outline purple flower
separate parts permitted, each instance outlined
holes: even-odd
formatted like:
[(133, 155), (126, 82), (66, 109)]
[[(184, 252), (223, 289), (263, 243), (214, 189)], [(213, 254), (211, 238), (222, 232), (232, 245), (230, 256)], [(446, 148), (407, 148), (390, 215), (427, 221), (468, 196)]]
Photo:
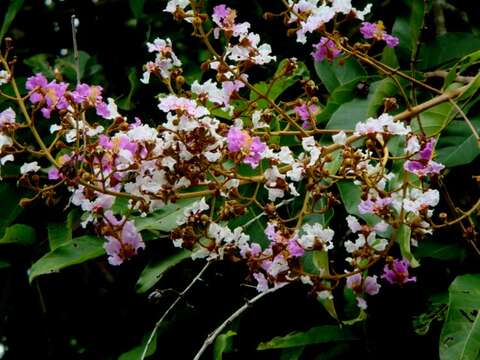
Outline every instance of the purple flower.
[(257, 284), (256, 288), (258, 292), (264, 292), (268, 290), (268, 281), (263, 273), (262, 273), (256, 272), (258, 273), (253, 273), (253, 276), (257, 282)]
[(307, 104), (303, 104), (298, 106), (294, 107), (295, 112), (304, 123), (302, 124), (303, 128), (307, 128), (311, 127), (312, 115), (313, 115), (317, 112), (318, 108), (315, 104), (311, 104), (307, 106)]
[(111, 211), (107, 211), (105, 214), (105, 219), (107, 223), (114, 231), (115, 236), (109, 235), (105, 237), (109, 241), (103, 246), (108, 256), (108, 260), (111, 265), (119, 265), (137, 254), (139, 249), (144, 249), (145, 245), (140, 234), (135, 227), (133, 221), (125, 221), (125, 217), (119, 220), (113, 215)]
[(225, 18), (230, 14), (231, 10), (232, 9), (228, 8), (225, 4), (221, 4), (216, 6), (213, 8), (212, 20), (218, 25), (220, 26), (224, 25), (222, 23)]
[(228, 148), (229, 152), (237, 152), (241, 150), (243, 146), (245, 146), (246, 143), (249, 136), (247, 133), (236, 127), (231, 127), (227, 135)]
[(365, 309), (367, 308), (367, 304), (363, 296), (364, 294), (373, 295), (378, 294), (381, 286), (377, 281), (377, 276), (367, 276), (364, 280), (360, 273), (352, 275), (347, 278), (347, 288), (351, 288), (356, 296), (358, 308)]
[(399, 43), (399, 39), (396, 37), (387, 33), (386, 32), (383, 23), (380, 21), (376, 23), (364, 22), (361, 24), (360, 31), (365, 39), (373, 39), (376, 41), (385, 41), (387, 46), (391, 48), (396, 47)]
[(370, 39), (374, 38), (378, 31), (377, 25), (374, 23), (367, 22), (363, 22), (361, 25), (360, 30), (361, 33), (365, 39)]
[(300, 257), (304, 255), (305, 251), (298, 243), (296, 237), (293, 238), (288, 241), (288, 243), (287, 248), (290, 253), (291, 256), (294, 257)]
[(262, 143), (258, 137), (251, 137), (247, 132), (240, 129), (236, 127), (231, 127), (227, 135), (228, 150), (232, 153), (236, 153), (241, 151), (245, 155), (243, 162), (253, 167), (257, 167), (262, 157), (263, 152), (266, 150), (267, 146), (263, 143)]
[(387, 197), (385, 198), (378, 198), (374, 200), (371, 199), (363, 200), (359, 203), (358, 208), (359, 212), (362, 214), (372, 213), (373, 214), (378, 214), (385, 210), (385, 208), (393, 202), (392, 198), (391, 197)]
[(43, 74), (39, 73), (37, 73), (37, 74), (33, 76), (28, 78), (26, 82), (26, 88), (29, 90), (33, 90), (36, 88), (43, 88), (47, 86), (48, 82), (46, 78)]
[(404, 169), (409, 172), (421, 177), (431, 174), (438, 174), (444, 169), (444, 165), (443, 165), (432, 160), (434, 146), (435, 144), (435, 139), (431, 138), (416, 155), (413, 160), (407, 160), (404, 164)]
[(244, 163), (248, 164), (254, 168), (257, 167), (262, 157), (263, 152), (266, 150), (267, 146), (263, 143), (262, 143), (258, 137), (253, 137), (250, 147), (250, 151), (248, 155), (244, 158)]
[(102, 95), (103, 88), (100, 86), (90, 86), (86, 84), (77, 84), (75, 91), (71, 91), (72, 98), (74, 102), (78, 104), (82, 104), (85, 106), (95, 107), (97, 115), (107, 119), (110, 115), (107, 105), (103, 100)]
[(384, 34), (383, 36), (383, 40), (387, 43), (386, 44), (389, 48), (393, 48), (397, 46), (399, 43), (399, 38), (396, 37), (388, 34)]
[(326, 58), (330, 63), (341, 54), (341, 50), (338, 49), (333, 41), (323, 36), (318, 43), (313, 45), (315, 51), (311, 53), (315, 61), (322, 61)]
[(403, 260), (396, 259), (389, 263), (385, 265), (383, 274), (381, 277), (387, 281), (391, 284), (397, 284), (402, 285), (408, 282), (416, 282), (416, 277), (409, 277), (409, 271), (408, 269), (410, 264), (406, 258), (401, 259)]

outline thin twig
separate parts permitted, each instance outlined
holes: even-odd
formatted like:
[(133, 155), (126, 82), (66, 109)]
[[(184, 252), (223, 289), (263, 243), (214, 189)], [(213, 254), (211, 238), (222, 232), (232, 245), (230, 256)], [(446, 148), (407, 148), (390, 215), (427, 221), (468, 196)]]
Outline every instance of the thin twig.
[(208, 347), (210, 345), (211, 345), (218, 335), (230, 324), (244, 312), (256, 302), (268, 294), (275, 292), (275, 291), (284, 286), (275, 286), (277, 287), (269, 288), (267, 291), (260, 293), (248, 301), (233, 313), (218, 327), (208, 336), (202, 345), (199, 351), (195, 354), (194, 360), (199, 360), (202, 355)]
[(140, 360), (144, 360), (151, 343), (153, 340), (158, 329), (164, 320), (178, 303), (182, 300), (185, 295), (192, 287), (197, 281), (199, 281), (204, 272), (205, 272), (211, 263), (212, 262), (207, 262), (205, 265), (195, 277), (179, 295), (176, 299), (170, 306), (163, 314), (159, 320), (158, 320), (149, 337), (142, 353)]

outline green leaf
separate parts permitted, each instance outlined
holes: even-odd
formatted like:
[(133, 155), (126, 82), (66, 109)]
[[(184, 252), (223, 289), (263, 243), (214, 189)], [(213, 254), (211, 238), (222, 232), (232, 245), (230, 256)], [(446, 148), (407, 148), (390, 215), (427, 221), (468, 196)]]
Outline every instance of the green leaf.
[(304, 350), (304, 346), (300, 346), (302, 347), (289, 348), (282, 350), (280, 357), (280, 360), (300, 360), (302, 354)]
[(50, 250), (53, 250), (67, 242), (72, 240), (72, 236), (74, 224), (80, 214), (79, 210), (75, 208), (71, 210), (67, 216), (65, 223), (49, 223), (47, 226), (47, 231)]
[(236, 335), (237, 335), (237, 333), (233, 331), (230, 330), (225, 333), (218, 336), (215, 341), (213, 351), (213, 359), (216, 360), (222, 360), (223, 358), (223, 354), (226, 353), (231, 352), (232, 348), (232, 337)]
[(129, 0), (129, 2), (130, 8), (135, 18), (137, 18), (137, 19), (143, 15), (143, 11), (145, 3), (146, 0)]
[[(148, 336), (145, 336), (142, 342), (142, 344), (138, 346), (119, 356), (118, 360), (138, 360), (140, 359), (142, 355), (148, 340)], [(150, 344), (146, 354), (147, 357), (152, 355), (155, 353), (157, 346), (157, 341), (155, 340), (150, 343)]]
[(474, 52), (469, 54), (458, 61), (451, 69), (445, 79), (443, 88), (446, 89), (455, 79), (458, 74), (461, 74), (472, 65), (476, 64), (480, 59), (480, 50)]
[(480, 274), (468, 274), (457, 277), (449, 287), (449, 298), (448, 309), (445, 322), (443, 326), (440, 338), (439, 351), (441, 360), (477, 360), (480, 353)]
[(72, 239), (72, 235), (71, 231), (66, 224), (58, 223), (51, 223), (47, 225), (48, 238), (49, 242), (50, 250), (53, 250)]
[(183, 261), (191, 256), (191, 252), (186, 250), (182, 250), (174, 254), (163, 259), (149, 263), (144, 269), (141, 274), (138, 280), (136, 285), (136, 289), (137, 293), (145, 293), (155, 285), (163, 276), (169, 269), (177, 265)]
[(425, 10), (424, 5), (424, 0), (411, 0), (409, 6), (409, 14), (404, 16), (397, 16), (397, 17), (392, 29), (392, 34), (398, 37), (400, 41), (397, 49), (404, 60), (410, 60), (412, 53), (416, 53), (417, 43), (419, 39), (424, 20), (424, 14)]
[(404, 257), (408, 260), (412, 268), (418, 267), (420, 265), (413, 255), (411, 251), (411, 227), (406, 224), (401, 224), (397, 232), (397, 241), (399, 245), (401, 254)]
[(118, 107), (123, 110), (132, 110), (135, 106), (133, 102), (132, 103), (132, 98), (139, 86), (139, 83), (135, 68), (133, 67), (129, 69), (128, 78), (130, 86), (130, 88), (129, 92), (127, 96), (117, 101)]
[[(436, 148), (436, 152), (437, 156), (435, 160), (449, 167), (457, 166), (467, 164), (473, 161), (480, 153), (480, 147), (476, 140), (476, 139), (468, 125), (462, 120), (453, 120), (450, 124), (442, 133), (438, 141)], [(480, 117), (471, 119), (472, 123), (477, 130), (480, 131)]]
[(100, 238), (88, 235), (86, 235), (74, 239), (60, 246), (54, 250), (46, 254), (34, 263), (29, 270), (29, 281), (32, 282), (37, 276), (57, 272), (64, 268), (74, 265), (82, 263), (91, 259), (97, 258), (105, 253), (103, 246), (104, 240)]
[(464, 259), (466, 255), (466, 248), (457, 242), (445, 242), (438, 238), (433, 238), (431, 239), (422, 240), (419, 244), (418, 248), (414, 251), (416, 258), (428, 257), (439, 260), (446, 261), (450, 261), (455, 260), (460, 262)]
[(11, 266), (10, 262), (4, 260), (0, 260), (0, 270), (6, 268), (10, 267)]
[(315, 327), (305, 332), (294, 332), (282, 337), (276, 337), (267, 342), (263, 342), (258, 345), (257, 350), (279, 349), (296, 347), (314, 344), (328, 343), (342, 341), (347, 341), (358, 340), (358, 338), (353, 331), (346, 327), (340, 328), (339, 326), (331, 325), (326, 325), (324, 326)]
[(24, 0), (10, 0), (10, 2), (7, 10), (5, 14), (2, 26), (0, 30), (0, 46), (4, 37), (11, 25), (18, 12), (21, 8), (23, 6)]
[(378, 77), (359, 77), (340, 86), (335, 89), (331, 94), (325, 107), (319, 114), (317, 117), (317, 123), (324, 123), (330, 120), (331, 117), (341, 105), (350, 101), (356, 97), (356, 92), (357, 84), (362, 81), (367, 81)]
[(338, 87), (358, 78), (366, 76), (367, 74), (365, 70), (356, 59), (352, 58), (345, 59), (343, 58), (337, 58), (330, 63), (327, 61), (315, 62), (314, 66), (317, 74), (329, 93), (331, 93)]
[(20, 224), (16, 224), (6, 228), (4, 236), (0, 240), (0, 244), (17, 244), (26, 246), (31, 245), (36, 242), (36, 233), (34, 228), (28, 225)]
[(450, 32), (438, 37), (432, 42), (423, 44), (420, 49), (419, 58), (419, 69), (422, 70), (433, 69), (453, 60), (460, 58), (480, 49), (480, 37), (474, 35), (470, 33), (458, 33)]
[[(76, 81), (77, 76), (76, 69), (76, 61), (73, 53), (67, 56), (62, 58), (58, 58), (55, 63), (56, 68), (58, 68), (62, 74), (66, 77), (71, 81)], [(87, 53), (83, 51), (79, 51), (79, 61), (78, 59), (79, 66), (80, 78), (83, 79), (85, 75), (91, 56)]]
[(417, 119), (412, 120), (411, 126), (413, 131), (419, 133), (422, 129), (428, 137), (438, 135), (448, 123), (451, 118), (454, 114), (453, 110), (453, 105), (449, 103), (444, 103), (435, 106), (425, 111), (420, 114), (421, 128), (418, 123)]
[[(253, 86), (261, 93), (265, 95), (274, 102), (283, 92), (300, 80), (305, 79), (309, 77), (309, 73), (308, 69), (304, 63), (297, 61), (295, 69), (287, 74), (286, 71), (290, 71), (289, 64), (292, 62), (288, 59), (283, 59), (280, 63), (276, 71), (272, 82), (259, 82)], [(267, 100), (263, 99), (255, 92), (251, 90), (250, 95), (250, 100), (256, 101), (256, 108), (261, 109), (267, 108), (269, 104)]]
[(327, 129), (334, 129), (353, 130), (358, 122), (365, 121), (369, 116), (376, 117), (378, 112), (383, 106), (385, 97), (389, 97), (395, 95), (398, 91), (397, 87), (392, 79), (385, 79), (373, 82), (370, 86), (369, 93), (367, 98), (355, 98), (348, 102), (344, 103), (338, 107), (331, 117), (326, 126)]
[(0, 183), (0, 198), (2, 201), (2, 206), (0, 206), (0, 236), (4, 236), (3, 235), (6, 229), (20, 214), (24, 209), (18, 204), (21, 198), (21, 197), (17, 188), (9, 184), (5, 183)]
[(359, 186), (352, 183), (348, 181), (339, 181), (337, 184), (340, 194), (343, 203), (347, 212), (363, 219), (370, 225), (378, 223), (381, 220), (378, 216), (370, 214), (361, 214), (358, 209), (359, 204), (361, 199), (361, 190)]
[(138, 231), (149, 230), (156, 230), (165, 232), (169, 232), (178, 226), (176, 222), (178, 218), (182, 215), (185, 208), (193, 203), (199, 199), (185, 199), (176, 202), (175, 204), (169, 204), (162, 208), (155, 211), (147, 217), (132, 217), (135, 223), (136, 227)]
[(41, 73), (45, 75), (45, 76), (49, 78), (53, 78), (54, 76), (54, 72), (52, 68), (49, 63), (49, 59), (50, 55), (46, 54), (37, 54), (28, 58), (23, 61), (25, 64), (31, 68), (33, 73)]

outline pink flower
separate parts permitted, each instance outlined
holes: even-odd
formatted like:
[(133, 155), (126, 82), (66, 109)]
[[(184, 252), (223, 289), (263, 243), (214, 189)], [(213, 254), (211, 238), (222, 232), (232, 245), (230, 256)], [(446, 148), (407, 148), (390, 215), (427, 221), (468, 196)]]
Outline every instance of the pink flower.
[(107, 104), (103, 101), (102, 94), (103, 88), (100, 86), (90, 86), (86, 84), (77, 84), (75, 91), (71, 92), (72, 97), (74, 102), (78, 104), (82, 104), (85, 106), (96, 107), (96, 114), (104, 118), (109, 117), (110, 113), (108, 109)]
[(288, 243), (287, 248), (290, 253), (291, 256), (294, 257), (299, 257), (303, 256), (305, 252), (304, 248), (299, 245), (296, 237), (293, 238), (288, 241)]
[(393, 201), (391, 197), (387, 197), (385, 198), (378, 198), (374, 200), (371, 199), (363, 200), (359, 203), (358, 208), (359, 212), (362, 214), (372, 213), (373, 214), (378, 214), (382, 212), (388, 205), (392, 204)]
[(227, 137), (228, 148), (229, 152), (233, 153), (242, 152), (244, 156), (243, 162), (250, 165), (254, 168), (258, 166), (263, 154), (267, 147), (264, 143), (262, 143), (258, 137), (251, 137), (247, 132), (240, 129), (236, 127), (232, 126), (229, 130)]
[(404, 169), (409, 172), (415, 174), (420, 177), (423, 177), (430, 174), (438, 174), (444, 169), (444, 165), (443, 165), (432, 160), (433, 155), (433, 151), (435, 143), (435, 139), (431, 138), (423, 147), (414, 158), (414, 160), (407, 160), (404, 164)]
[(377, 281), (377, 276), (367, 276), (364, 280), (360, 273), (352, 275), (347, 278), (347, 288), (351, 288), (356, 296), (358, 308), (365, 309), (367, 308), (367, 304), (363, 296), (364, 294), (373, 295), (378, 294), (381, 286)]
[(341, 54), (341, 50), (337, 48), (334, 42), (323, 36), (318, 43), (313, 45), (315, 51), (311, 53), (315, 61), (322, 61), (326, 58), (330, 63)]
[(409, 271), (408, 269), (410, 264), (406, 258), (401, 259), (403, 260), (394, 259), (391, 263), (385, 265), (383, 274), (381, 277), (387, 281), (391, 284), (397, 284), (402, 285), (408, 282), (416, 282), (416, 277), (409, 277)]
[(5, 110), (1, 112), (0, 113), (0, 129), (11, 126), (15, 125), (16, 121), (16, 115), (12, 108), (11, 109), (10, 107)]
[(380, 21), (376, 23), (364, 22), (361, 24), (360, 31), (365, 39), (373, 39), (376, 41), (385, 41), (387, 46), (391, 48), (396, 47), (399, 43), (399, 39), (396, 37), (386, 33), (383, 23)]
[(263, 273), (257, 272), (258, 273), (253, 273), (253, 276), (257, 282), (257, 284), (256, 288), (258, 292), (264, 292), (268, 290), (268, 281)]
[(294, 107), (295, 112), (303, 122), (303, 128), (310, 128), (312, 124), (311, 125), (312, 120), (312, 116), (317, 112), (318, 108), (315, 104), (311, 104), (307, 106), (307, 104), (303, 104), (298, 106)]
[(105, 236), (108, 241), (104, 246), (104, 247), (108, 256), (108, 260), (111, 265), (119, 265), (137, 254), (139, 249), (144, 249), (145, 247), (141, 234), (137, 231), (133, 222), (131, 221), (125, 221), (124, 217), (119, 220), (115, 217), (111, 211), (107, 211), (105, 214), (105, 218), (106, 222), (114, 231), (115, 236)]

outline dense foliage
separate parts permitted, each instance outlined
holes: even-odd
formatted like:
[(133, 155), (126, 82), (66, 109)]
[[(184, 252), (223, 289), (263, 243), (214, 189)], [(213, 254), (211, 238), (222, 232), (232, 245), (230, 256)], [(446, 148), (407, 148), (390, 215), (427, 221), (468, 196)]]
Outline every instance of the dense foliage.
[(365, 3), (346, 0), (280, 0), (275, 2), (231, 1), (145, 0), (41, 3), (13, 0), (0, 6), (4, 18), (0, 33), (0, 191), (1, 301), (1, 358), (136, 359), (157, 358), (272, 359), (387, 358), (476, 359), (480, 357), (479, 193), (480, 116), (478, 103), (480, 84), (480, 39), (471, 4), (423, 0)]

